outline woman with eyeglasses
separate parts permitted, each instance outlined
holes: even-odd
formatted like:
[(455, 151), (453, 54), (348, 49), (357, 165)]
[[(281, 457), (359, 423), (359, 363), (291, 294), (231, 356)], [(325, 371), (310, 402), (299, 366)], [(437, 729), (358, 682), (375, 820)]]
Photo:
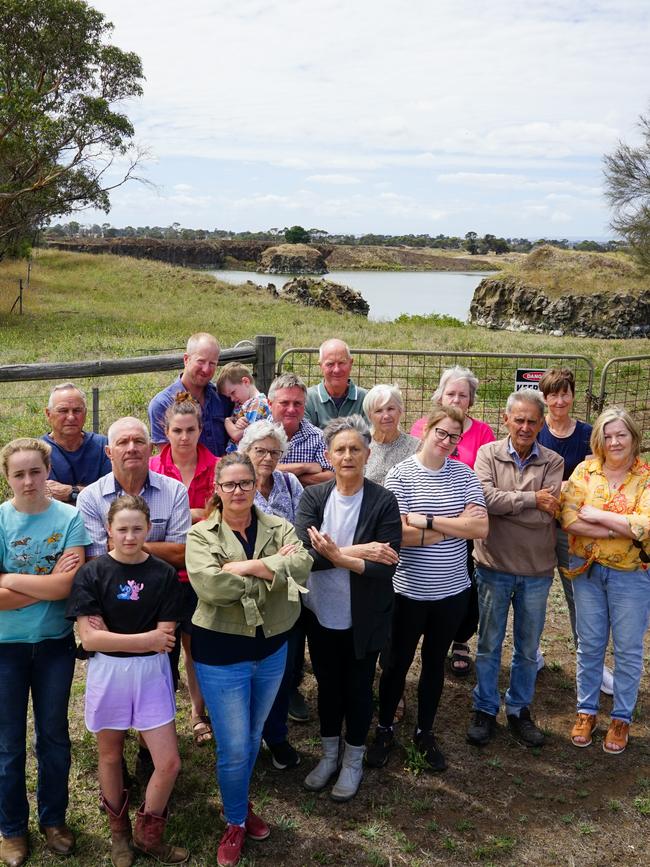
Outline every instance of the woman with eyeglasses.
[[(265, 513), (281, 517), (293, 524), (303, 488), (295, 475), (277, 470), (277, 465), (289, 446), (283, 427), (267, 420), (252, 423), (247, 427), (240, 441), (238, 451), (248, 457), (255, 468), (256, 484), (255, 505)], [(296, 693), (299, 688), (304, 662), (305, 632), (302, 613), (288, 634), (287, 661), (283, 678), (272, 708), (263, 728), (263, 739), (271, 754), (273, 766), (278, 770), (287, 770), (300, 764), (300, 755), (288, 740), (288, 718), (291, 695)]]
[(196, 673), (216, 734), (218, 781), (221, 792), (226, 830), (218, 847), (217, 862), (220, 867), (231, 867), (239, 863), (246, 835), (260, 841), (270, 835), (268, 824), (253, 812), (249, 797), (249, 784), (261, 741), (262, 728), (272, 706), (285, 669), (288, 633), (300, 613), (299, 594), (309, 575), (312, 562), (290, 523), (281, 518), (265, 513), (254, 505), (257, 475), (249, 458), (237, 452), (224, 457), (215, 468), (215, 493), (207, 504), (208, 518), (194, 525), (187, 537), (186, 567), (199, 601), (193, 619), (191, 650)]
[(456, 406), (441, 406), (434, 409), (427, 421), (420, 451), (394, 467), (387, 476), (384, 486), (396, 495), (402, 522), (402, 544), (398, 566), (393, 580), (395, 599), (391, 644), (379, 685), (379, 723), (366, 757), (367, 764), (374, 767), (384, 766), (394, 745), (393, 722), (406, 677), (421, 637), (421, 672), (418, 687), (418, 714), (412, 742), (430, 770), (441, 771), (446, 768), (446, 761), (433, 733), (433, 725), (443, 686), (445, 659), (457, 629), (465, 614), (470, 594), (466, 540), (487, 537), (488, 521), (482, 488), (474, 472), (462, 462), (450, 459), (451, 454), (461, 441), (464, 415)]

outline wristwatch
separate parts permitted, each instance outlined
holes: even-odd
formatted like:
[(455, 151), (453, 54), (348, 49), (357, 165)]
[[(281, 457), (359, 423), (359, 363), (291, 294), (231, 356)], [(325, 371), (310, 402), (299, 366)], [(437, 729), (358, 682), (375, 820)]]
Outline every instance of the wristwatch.
[(434, 528), (433, 522), (435, 517), (431, 514), (427, 514), (426, 517), (426, 529), (429, 530), (433, 530)]
[(69, 502), (74, 505), (76, 505), (77, 499), (80, 492), (80, 487), (76, 485), (73, 485), (71, 491), (69, 498)]

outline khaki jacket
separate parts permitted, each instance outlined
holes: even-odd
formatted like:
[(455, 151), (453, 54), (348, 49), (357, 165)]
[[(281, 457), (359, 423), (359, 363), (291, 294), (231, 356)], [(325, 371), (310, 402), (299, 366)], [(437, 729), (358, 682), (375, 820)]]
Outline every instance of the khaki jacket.
[(489, 532), (486, 540), (474, 540), (474, 558), (478, 566), (519, 576), (552, 577), (556, 563), (555, 545), (556, 539), (556, 524), (553, 516), (536, 508), (535, 492), (547, 487), (558, 498), (560, 494), (564, 463), (563, 458), (553, 451), (538, 444), (539, 456), (534, 457), (521, 472), (507, 448), (508, 438), (482, 445), (478, 452), (474, 469), (483, 488), (489, 517)]
[[(245, 551), (228, 525), (223, 522), (218, 511), (205, 520), (194, 525), (188, 534), (186, 549), (186, 567), (190, 581), (198, 597), (198, 604), (192, 622), (198, 626), (227, 634), (254, 637), (257, 626), (262, 626), (266, 638), (285, 632), (293, 626), (300, 612), (300, 592), (306, 592), (305, 586), (313, 561), (298, 538), (292, 525), (284, 519), (264, 513), (255, 507), (258, 520), (254, 559), (262, 559), (274, 576), (273, 580), (269, 581), (255, 577), (242, 577), (222, 569), (222, 564), (246, 559)], [(298, 550), (289, 557), (277, 553), (280, 548), (289, 543), (297, 544)]]

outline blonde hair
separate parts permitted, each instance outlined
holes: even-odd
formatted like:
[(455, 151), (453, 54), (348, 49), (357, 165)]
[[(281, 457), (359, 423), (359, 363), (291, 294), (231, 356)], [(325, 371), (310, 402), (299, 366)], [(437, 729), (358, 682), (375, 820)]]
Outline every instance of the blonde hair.
[(9, 458), (16, 453), (23, 451), (34, 451), (40, 454), (46, 469), (49, 471), (51, 464), (51, 448), (48, 443), (40, 439), (26, 437), (13, 440), (6, 444), (0, 453), (0, 469), (4, 477), (7, 479)]
[(462, 410), (455, 406), (449, 405), (436, 405), (428, 416), (423, 433), (423, 440), (435, 425), (444, 418), (448, 418), (458, 423), (461, 428), (461, 434), (464, 426), (465, 415)]
[(609, 423), (618, 420), (622, 421), (630, 433), (632, 440), (632, 450), (635, 458), (640, 455), (641, 432), (635, 420), (625, 408), (620, 406), (613, 406), (604, 410), (594, 422), (590, 442), (591, 451), (603, 463), (605, 459), (605, 437), (604, 428)]

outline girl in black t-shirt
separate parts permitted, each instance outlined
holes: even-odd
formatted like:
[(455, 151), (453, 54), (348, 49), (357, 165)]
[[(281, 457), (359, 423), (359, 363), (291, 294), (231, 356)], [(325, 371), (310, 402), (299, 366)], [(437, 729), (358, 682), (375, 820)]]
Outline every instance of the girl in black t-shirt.
[[(162, 840), (167, 816), (167, 804), (180, 768), (175, 722), (175, 701), (168, 655), (175, 642), (174, 634), (179, 614), (178, 581), (175, 570), (171, 566), (146, 552), (144, 546), (150, 527), (150, 513), (147, 503), (140, 496), (121, 496), (112, 502), (107, 516), (108, 534), (112, 547), (108, 553), (86, 564), (77, 574), (67, 606), (67, 617), (76, 618), (82, 643), (86, 650), (95, 652), (88, 664), (85, 710), (86, 728), (96, 733), (98, 748), (98, 772), (102, 799), (111, 827), (112, 863), (118, 867), (130, 867), (135, 859), (134, 848), (169, 864), (184, 863), (190, 855), (186, 849), (170, 845)], [(154, 770), (146, 790), (145, 801), (137, 812), (133, 836), (128, 813), (128, 794), (123, 786), (122, 759), (125, 734), (130, 727), (139, 731), (152, 755)]]

